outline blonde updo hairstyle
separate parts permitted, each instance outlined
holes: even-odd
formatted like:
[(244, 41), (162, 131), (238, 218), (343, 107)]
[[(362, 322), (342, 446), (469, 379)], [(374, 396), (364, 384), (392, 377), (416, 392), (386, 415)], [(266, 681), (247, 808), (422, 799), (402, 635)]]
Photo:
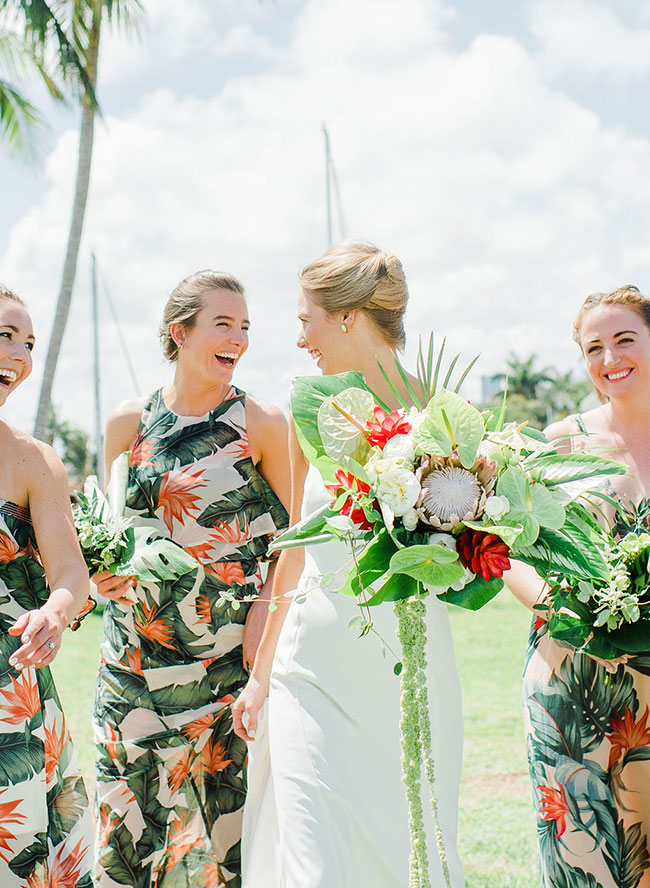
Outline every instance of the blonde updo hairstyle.
[[(584, 301), (575, 320), (573, 330), (573, 338), (584, 354), (580, 337), (581, 329), (585, 316), (589, 311), (597, 307), (611, 305), (622, 306), (636, 312), (650, 332), (650, 300), (644, 296), (635, 285), (628, 285), (607, 293), (595, 293), (588, 296)], [(596, 393), (601, 403), (605, 403), (609, 400), (599, 389), (595, 387)]]
[(580, 332), (585, 315), (594, 308), (609, 305), (618, 305), (635, 311), (650, 331), (650, 300), (643, 295), (635, 285), (628, 285), (608, 293), (599, 293), (591, 294), (584, 300), (574, 324), (573, 333), (574, 341), (582, 348), (580, 337)]
[(159, 333), (165, 357), (171, 362), (177, 361), (179, 348), (171, 334), (171, 324), (183, 324), (185, 329), (191, 329), (195, 323), (196, 317), (203, 307), (205, 294), (214, 290), (227, 290), (245, 296), (244, 288), (240, 281), (231, 274), (209, 270), (197, 271), (181, 281), (171, 294), (165, 306)]
[(26, 305), (24, 301), (12, 291), (6, 287), (0, 284), (0, 301), (8, 301), (13, 302), (21, 306), (21, 307), (26, 308)]
[(355, 311), (363, 311), (377, 328), (389, 346), (402, 350), (405, 344), (404, 315), (408, 300), (408, 289), (401, 262), (396, 256), (369, 243), (360, 241), (347, 241), (332, 247), (319, 258), (302, 269), (299, 279), (304, 292), (330, 315)]

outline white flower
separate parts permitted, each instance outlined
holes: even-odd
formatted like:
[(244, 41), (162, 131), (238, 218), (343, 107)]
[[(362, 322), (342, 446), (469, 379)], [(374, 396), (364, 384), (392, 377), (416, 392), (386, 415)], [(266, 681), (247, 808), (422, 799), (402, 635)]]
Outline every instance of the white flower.
[(510, 504), (508, 500), (505, 496), (494, 495), (487, 498), (485, 505), (485, 512), (490, 519), (494, 521), (497, 521), (505, 515), (510, 509)]
[(439, 545), (450, 550), (455, 551), (457, 550), (456, 539), (454, 536), (448, 533), (443, 533), (437, 532), (429, 535), (428, 542), (429, 545)]
[(404, 459), (398, 458), (384, 458), (381, 449), (377, 447), (373, 449), (371, 456), (365, 463), (364, 468), (369, 479), (372, 484), (376, 484), (383, 474), (405, 469)]
[(387, 504), (392, 510), (396, 517), (400, 517), (412, 509), (416, 502), (420, 493), (420, 486), (419, 482), (413, 473), (403, 469), (395, 469), (381, 473), (377, 490), (378, 499)]
[(413, 531), (416, 527), (419, 519), (416, 510), (412, 508), (405, 512), (402, 516), (402, 521), (405, 528), (409, 531)]
[(415, 407), (411, 407), (407, 416), (407, 419), (412, 428), (412, 433), (416, 432), (427, 417), (426, 411), (420, 411)]
[(386, 442), (383, 451), (383, 459), (399, 459), (411, 463), (411, 468), (415, 454), (415, 446), (412, 433), (406, 434), (395, 435)]

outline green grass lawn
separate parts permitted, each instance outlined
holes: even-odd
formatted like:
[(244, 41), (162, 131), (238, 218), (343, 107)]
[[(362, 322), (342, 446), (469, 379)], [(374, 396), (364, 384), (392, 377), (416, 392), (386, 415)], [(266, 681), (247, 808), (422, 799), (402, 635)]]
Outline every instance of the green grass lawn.
[[(506, 591), (478, 614), (451, 608), (459, 669), (463, 686), (465, 723), (464, 767), (460, 811), (460, 849), (466, 872), (467, 888), (536, 888), (539, 884), (534, 820), (527, 771), (521, 712), (521, 669), (530, 616)], [(76, 633), (66, 633), (63, 648), (54, 665), (55, 677), (82, 768), (90, 789), (94, 784), (91, 717), (102, 627), (101, 616), (91, 613)]]

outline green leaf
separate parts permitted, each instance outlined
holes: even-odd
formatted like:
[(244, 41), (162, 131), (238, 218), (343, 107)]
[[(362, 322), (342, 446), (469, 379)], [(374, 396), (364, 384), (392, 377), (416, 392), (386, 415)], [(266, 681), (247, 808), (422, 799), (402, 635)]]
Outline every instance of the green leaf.
[(589, 581), (596, 578), (607, 582), (609, 570), (599, 550), (592, 540), (583, 534), (575, 532), (569, 525), (558, 531), (542, 528), (535, 543), (529, 546), (519, 546), (518, 540), (513, 551), (513, 557), (532, 565), (542, 577), (554, 571), (566, 576)]
[(384, 584), (366, 603), (367, 606), (376, 606), (386, 601), (392, 602), (417, 595), (420, 586), (419, 582), (406, 574), (400, 573), (392, 575)]
[(552, 487), (570, 482), (612, 475), (626, 474), (626, 467), (619, 462), (589, 453), (582, 452), (562, 454), (557, 453), (537, 455), (526, 460), (526, 468), (531, 471), (542, 471), (545, 485)]
[(496, 535), (505, 542), (508, 547), (512, 547), (515, 541), (520, 535), (523, 529), (522, 525), (506, 525), (500, 524), (496, 525), (474, 521), (465, 520), (462, 525), (482, 532)]
[(397, 546), (393, 539), (387, 531), (383, 529), (379, 533), (357, 557), (355, 567), (348, 572), (344, 584), (339, 588), (330, 591), (354, 597), (360, 595), (363, 590), (369, 587), (387, 573), (390, 559), (397, 550)]
[(401, 661), (399, 661), (395, 663), (393, 667), (393, 671), (396, 676), (400, 675), (403, 669), (403, 665)]
[(289, 548), (297, 548), (321, 542), (326, 542), (334, 539), (334, 535), (327, 529), (326, 520), (338, 513), (328, 503), (289, 528), (273, 541), (272, 547), (274, 551)]
[(432, 398), (427, 407), (427, 417), (424, 423), (426, 432), (436, 441), (443, 455), (448, 456), (456, 450), (462, 465), (468, 469), (475, 463), (477, 450), (484, 433), (484, 422), (481, 414), (463, 398), (454, 392), (443, 389)]
[(331, 480), (337, 467), (325, 453), (318, 426), (318, 412), (323, 401), (327, 398), (351, 387), (368, 388), (362, 375), (356, 371), (341, 374), (312, 377), (299, 377), (293, 381), (290, 398), (291, 410), (298, 440), (308, 462), (316, 466), (324, 477)]
[(154, 527), (138, 526), (133, 528), (135, 536), (135, 548), (134, 553), (129, 562), (121, 564), (116, 570), (116, 575), (122, 576), (135, 575), (140, 581), (151, 581), (158, 582), (165, 579), (172, 580), (198, 570), (199, 564), (195, 559), (177, 544), (170, 540), (161, 538), (151, 539), (157, 532)]
[(502, 578), (493, 577), (487, 582), (478, 576), (459, 591), (450, 590), (446, 593), (438, 594), (438, 598), (450, 604), (474, 611), (478, 610), (495, 597), (505, 584)]
[(351, 387), (325, 399), (318, 410), (317, 426), (325, 453), (335, 464), (340, 464), (344, 456), (348, 456), (358, 462), (364, 462), (370, 448), (365, 433), (347, 417), (350, 417), (363, 427), (373, 417), (374, 399), (372, 393), (366, 389)]
[(633, 747), (628, 750), (624, 757), (623, 762), (624, 767), (630, 762), (639, 761), (650, 761), (650, 746), (645, 746), (643, 747)]
[(25, 879), (35, 871), (37, 866), (47, 860), (49, 856), (49, 850), (48, 837), (46, 832), (39, 832), (34, 835), (35, 841), (10, 860), (9, 865), (10, 869), (18, 876), (22, 879)]
[(44, 749), (42, 740), (33, 735), (27, 740), (23, 731), (13, 733), (0, 733), (0, 786), (16, 785), (27, 780), (40, 771), (43, 761)]
[(420, 545), (399, 549), (392, 557), (390, 561), (390, 570), (392, 574), (405, 574), (425, 584), (433, 586), (449, 586), (460, 579), (464, 573), (464, 569), (458, 562), (457, 552), (438, 545)]

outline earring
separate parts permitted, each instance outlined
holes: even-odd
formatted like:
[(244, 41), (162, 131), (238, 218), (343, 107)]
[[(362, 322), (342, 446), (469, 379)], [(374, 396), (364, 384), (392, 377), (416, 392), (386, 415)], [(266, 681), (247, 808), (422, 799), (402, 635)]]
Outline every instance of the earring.
[(184, 344), (181, 340), (181, 342), (177, 343), (177, 347), (178, 349), (182, 349)]
[(341, 323), (341, 328), (342, 332), (346, 334), (349, 332), (348, 327), (344, 322), (342, 325)]

